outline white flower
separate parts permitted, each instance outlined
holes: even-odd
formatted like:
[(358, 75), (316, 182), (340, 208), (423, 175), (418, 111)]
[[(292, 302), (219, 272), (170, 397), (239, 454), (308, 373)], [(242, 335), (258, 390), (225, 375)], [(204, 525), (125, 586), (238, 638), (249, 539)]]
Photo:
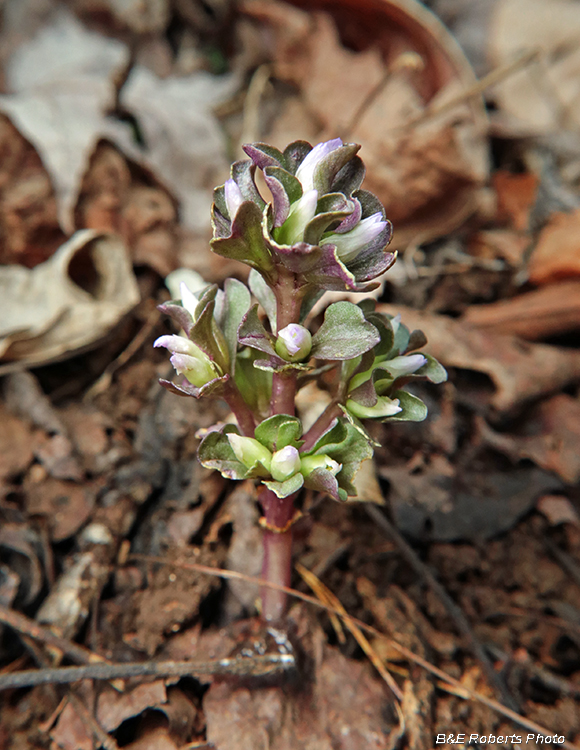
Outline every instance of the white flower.
[(319, 143), (310, 151), (297, 169), (296, 176), (301, 183), (304, 192), (311, 191), (314, 187), (314, 181), (315, 171), (320, 162), (329, 154), (338, 148), (342, 147), (343, 143), (340, 137), (326, 142)]
[(184, 308), (192, 317), (195, 321), (195, 313), (198, 302), (198, 300), (194, 294), (189, 288), (185, 282), (181, 282), (180, 285), (181, 301)]
[(347, 263), (353, 260), (361, 249), (375, 239), (385, 228), (387, 224), (380, 212), (376, 213), (360, 221), (358, 225), (351, 230), (342, 234), (334, 233), (327, 235), (321, 240), (320, 245), (326, 245), (331, 244), (336, 246), (338, 255), (341, 261)]
[(297, 449), (291, 446), (286, 446), (273, 454), (271, 461), (270, 470), (272, 478), (277, 481), (283, 481), (291, 477), (299, 471), (301, 467), (300, 455)]
[(318, 191), (313, 189), (304, 193), (300, 199), (292, 204), (288, 217), (282, 226), (277, 230), (276, 239), (280, 244), (292, 245), (303, 240), (304, 236), (304, 231), (308, 223), (314, 218), (318, 201)]
[(154, 343), (154, 348), (163, 347), (172, 353), (170, 361), (178, 374), (184, 376), (193, 385), (199, 388), (216, 378), (221, 376), (220, 370), (198, 346), (184, 336), (174, 335), (165, 335), (158, 338)]
[(231, 177), (224, 183), (224, 196), (229, 216), (231, 222), (233, 222), (240, 206), (245, 201), (238, 185)]

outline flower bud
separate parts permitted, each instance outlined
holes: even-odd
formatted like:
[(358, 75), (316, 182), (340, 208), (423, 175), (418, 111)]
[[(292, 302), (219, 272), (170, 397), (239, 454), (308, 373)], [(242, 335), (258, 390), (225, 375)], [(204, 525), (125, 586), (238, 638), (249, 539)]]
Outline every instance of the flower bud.
[(310, 353), (312, 346), (312, 338), (310, 332), (304, 327), (298, 324), (292, 323), (279, 331), (275, 347), (278, 355), (284, 359), (291, 362), (297, 362), (305, 359)]
[(301, 472), (306, 477), (313, 471), (317, 469), (324, 469), (330, 471), (334, 477), (342, 469), (342, 464), (340, 464), (325, 454), (314, 454), (316, 455), (304, 456), (301, 460)]
[(361, 419), (370, 418), (383, 418), (393, 416), (403, 410), (401, 406), (398, 399), (391, 399), (385, 396), (378, 397), (377, 403), (373, 407), (368, 407), (351, 399), (347, 400), (346, 407), (353, 415)]
[(315, 217), (318, 200), (318, 194), (317, 190), (313, 189), (303, 193), (301, 198), (292, 204), (288, 217), (282, 225), (277, 231), (275, 235), (277, 242), (282, 244), (291, 245), (303, 241), (304, 235), (304, 231), (307, 225)]
[(301, 466), (301, 462), (299, 453), (297, 449), (291, 446), (286, 446), (273, 454), (271, 459), (270, 472), (273, 479), (277, 481), (283, 481), (290, 478), (300, 470)]
[(336, 246), (338, 256), (343, 263), (347, 263), (355, 259), (359, 252), (361, 250), (379, 236), (389, 224), (385, 221), (381, 212), (376, 213), (360, 221), (359, 224), (349, 231), (344, 233), (332, 233), (324, 237), (319, 244), (324, 245), (332, 244)]
[(428, 362), (425, 356), (421, 354), (410, 354), (412, 355), (398, 356), (384, 362), (384, 367), (389, 371), (393, 378), (397, 378), (413, 374)]
[(266, 477), (270, 475), (270, 466), (272, 458), (271, 452), (257, 440), (253, 438), (238, 435), (234, 433), (228, 433), (227, 438), (236, 457), (247, 469), (257, 469), (256, 475)]
[(224, 183), (224, 197), (229, 215), (230, 221), (233, 222), (240, 206), (244, 201), (240, 188), (234, 180), (231, 178)]
[(183, 376), (193, 385), (200, 388), (216, 378), (222, 375), (220, 368), (195, 344), (184, 336), (174, 335), (165, 335), (158, 338), (154, 343), (154, 347), (163, 347), (169, 350), (172, 354), (170, 361), (178, 374)]
[(296, 176), (302, 185), (304, 192), (311, 190), (314, 186), (315, 171), (321, 161), (333, 151), (343, 146), (343, 141), (339, 138), (317, 144), (306, 156), (296, 171)]

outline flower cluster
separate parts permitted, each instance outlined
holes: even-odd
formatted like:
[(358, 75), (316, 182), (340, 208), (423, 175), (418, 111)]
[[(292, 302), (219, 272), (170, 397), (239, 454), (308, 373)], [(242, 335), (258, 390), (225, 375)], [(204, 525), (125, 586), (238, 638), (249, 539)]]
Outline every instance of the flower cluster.
[[(377, 198), (361, 188), (365, 172), (357, 146), (335, 139), (313, 147), (301, 140), (290, 144), (283, 152), (260, 142), (243, 147), (250, 160), (236, 162), (226, 183), (214, 191), (212, 249), (221, 256), (241, 261), (251, 267), (247, 286), (236, 279), (227, 279), (223, 291), (212, 285), (196, 296), (182, 283), (180, 299), (160, 307), (176, 321), (182, 334), (161, 336), (154, 345), (168, 349), (181, 383), (161, 382), (174, 392), (198, 398), (211, 393), (227, 400), (238, 422), (209, 430), (198, 449), (201, 463), (233, 479), (256, 478), (278, 499), (291, 498), (304, 486), (343, 500), (356, 493), (353, 480), (361, 462), (372, 456), (374, 442), (360, 420), (419, 421), (428, 413), (422, 401), (404, 389), (409, 382), (420, 379), (438, 383), (446, 379), (444, 368), (420, 349), (426, 341), (417, 330), (411, 334), (398, 319), (379, 314), (370, 299), (357, 305), (343, 300), (327, 306), (322, 322), (315, 327), (306, 324), (310, 310), (324, 291), (366, 290), (396, 259), (388, 250), (392, 229)], [(294, 412), (294, 391), (324, 371), (333, 387), (331, 406), (306, 433)], [(267, 203), (256, 186), (255, 175), (259, 168), (272, 197)]]

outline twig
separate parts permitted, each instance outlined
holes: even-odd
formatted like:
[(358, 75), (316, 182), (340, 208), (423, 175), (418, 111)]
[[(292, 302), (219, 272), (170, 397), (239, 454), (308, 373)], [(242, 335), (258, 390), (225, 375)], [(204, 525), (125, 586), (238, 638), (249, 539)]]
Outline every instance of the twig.
[(271, 65), (266, 63), (259, 66), (254, 73), (250, 81), (244, 101), (243, 110), (243, 117), (241, 143), (250, 143), (259, 140), (260, 129), (259, 126), (259, 113), (261, 101), (268, 85), (272, 72)]
[(87, 708), (81, 698), (71, 691), (68, 697), (76, 713), (97, 742), (97, 747), (106, 750), (119, 750), (119, 747), (115, 739), (106, 732), (100, 725), (93, 715)]
[(449, 614), (455, 622), (460, 633), (466, 638), (470, 645), (473, 653), (480, 663), (489, 682), (500, 696), (504, 704), (515, 710), (519, 710), (519, 707), (494, 669), (493, 665), (483, 647), (475, 635), (461, 608), (456, 605), (447, 592), (431, 571), (420, 559), (414, 551), (379, 509), (370, 504), (365, 504), (366, 511), (371, 518), (395, 543), (409, 564), (431, 589), (441, 601)]
[(85, 679), (111, 680), (153, 676), (161, 677), (176, 676), (180, 677), (214, 675), (252, 677), (271, 676), (287, 672), (295, 666), (295, 660), (292, 654), (259, 654), (248, 657), (243, 656), (203, 662), (185, 661), (164, 661), (131, 662), (118, 664), (90, 664), (82, 666), (47, 668), (32, 670), (26, 670), (0, 675), (0, 690), (28, 687), (47, 684), (63, 684), (72, 683)]
[[(156, 564), (162, 564), (172, 567), (194, 570), (202, 574), (206, 574), (228, 579), (242, 580), (248, 583), (280, 590), (292, 597), (305, 602), (319, 609), (335, 613), (345, 621), (353, 623), (363, 631), (381, 639), (409, 661), (417, 665), (441, 680), (440, 688), (454, 694), (461, 690), (461, 696), (484, 705), (518, 725), (535, 733), (550, 737), (554, 732), (521, 715), (495, 700), (464, 686), (461, 682), (411, 651), (377, 629), (350, 615), (344, 613), (312, 596), (303, 593), (289, 587), (279, 585), (254, 576), (251, 576), (234, 571), (223, 570), (191, 562), (174, 562), (158, 557), (132, 553), (128, 558)], [(579, 746), (566, 742), (559, 746), (570, 750), (580, 750)]]
[(57, 649), (73, 660), (82, 664), (89, 664), (99, 662), (106, 663), (108, 660), (84, 647), (59, 636), (18, 612), (0, 605), (0, 623), (7, 625), (16, 631), (35, 640)]

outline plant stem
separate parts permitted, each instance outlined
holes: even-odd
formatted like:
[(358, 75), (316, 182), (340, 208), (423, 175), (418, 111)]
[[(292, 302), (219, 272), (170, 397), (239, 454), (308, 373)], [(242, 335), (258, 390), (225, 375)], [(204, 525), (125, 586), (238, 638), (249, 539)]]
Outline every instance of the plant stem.
[[(264, 558), (262, 572), (263, 579), (278, 584), (289, 587), (291, 582), (292, 538), (292, 529), (290, 523), (294, 514), (294, 500), (297, 495), (292, 495), (282, 499), (277, 497), (271, 490), (265, 489), (261, 492), (260, 500), (264, 513), (264, 517), (267, 525), (276, 531), (265, 528), (263, 535)], [(287, 597), (286, 592), (266, 587), (261, 590), (262, 616), (269, 621), (277, 621), (282, 617), (286, 609)]]
[(237, 420), (239, 426), (245, 436), (254, 437), (255, 421), (252, 412), (246, 403), (234, 382), (230, 379), (226, 384), (223, 395), (223, 397), (234, 414)]

